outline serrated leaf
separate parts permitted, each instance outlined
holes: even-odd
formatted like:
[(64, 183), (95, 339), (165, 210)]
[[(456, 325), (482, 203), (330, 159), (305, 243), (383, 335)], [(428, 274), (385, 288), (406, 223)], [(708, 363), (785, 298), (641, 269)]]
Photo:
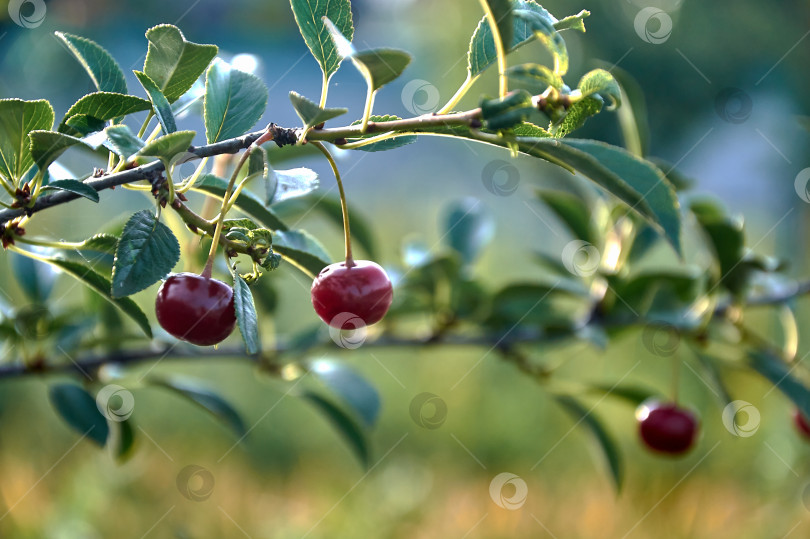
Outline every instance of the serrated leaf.
[[(356, 148), (354, 150), (370, 152), (384, 151), (401, 147), (413, 143), (419, 138), (415, 135), (403, 135), (381, 141)], [(379, 123), (401, 120), (400, 117), (393, 115), (371, 115), (368, 122)], [(348, 139), (347, 143), (352, 143), (360, 141), (371, 136), (374, 136), (380, 133), (376, 133), (360, 138)], [(359, 125), (361, 120), (353, 121), (351, 125)]]
[(225, 400), (213, 391), (201, 385), (195, 380), (176, 378), (167, 378), (155, 376), (148, 376), (147, 382), (152, 385), (168, 389), (198, 405), (207, 411), (229, 428), (240, 438), (245, 436), (247, 432), (244, 422), (240, 414)]
[(106, 127), (107, 123), (103, 120), (94, 117), (87, 114), (77, 114), (65, 120), (65, 124), (71, 129), (66, 129), (66, 131), (85, 137), (81, 141), (97, 149), (98, 145), (90, 143), (93, 139), (88, 136), (101, 131)]
[(621, 105), (621, 89), (618, 83), (611, 73), (602, 69), (596, 69), (585, 74), (580, 80), (578, 84), (578, 88), (583, 96), (588, 96), (596, 93), (604, 98), (608, 97), (611, 101), (610, 109)]
[(179, 154), (184, 153), (188, 151), (197, 132), (191, 131), (179, 131), (157, 138), (149, 144), (143, 147), (138, 153), (139, 155), (157, 157), (165, 163), (171, 162), (171, 160)]
[(342, 58), (337, 49), (323, 20), (324, 17), (328, 18), (348, 40), (353, 39), (354, 29), (352, 19), (350, 0), (291, 0), (291, 6), (299, 29), (309, 49), (323, 71), (325, 80), (328, 81), (339, 68)]
[(149, 43), (143, 71), (158, 87), (170, 103), (174, 102), (191, 88), (194, 83), (205, 71), (218, 52), (218, 47), (214, 45), (203, 45), (186, 41), (182, 33), (176, 26), (163, 24), (149, 29), (146, 34)]
[(539, 64), (531, 63), (523, 64), (509, 67), (506, 72), (509, 78), (523, 83), (532, 94), (537, 94), (541, 93), (550, 86), (560, 91), (564, 84), (562, 77), (555, 73), (547, 67)]
[(577, 14), (566, 17), (554, 23), (554, 28), (558, 31), (562, 31), (568, 29), (573, 29), (584, 33), (586, 30), (584, 22), (584, 19), (590, 16), (590, 12), (586, 10), (582, 10)]
[[(556, 33), (555, 24), (560, 23), (549, 12), (532, 0), (511, 0), (513, 17), (513, 35), (511, 43), (507, 50), (511, 52), (536, 38), (535, 31), (539, 23), (535, 20), (530, 19), (525, 12), (536, 14), (539, 18), (547, 23), (544, 27), (552, 36)], [(470, 41), (468, 53), (468, 73), (471, 78), (476, 77), (497, 60), (497, 56), (493, 36), (485, 16), (480, 21)], [(563, 39), (555, 35), (553, 39), (555, 43)], [(518, 11), (524, 12), (519, 14)]]
[(346, 441), (355, 455), (360, 461), (363, 466), (367, 469), (369, 462), (369, 452), (368, 441), (366, 435), (358, 424), (340, 408), (325, 398), (311, 391), (306, 391), (302, 393), (302, 398), (313, 404), (319, 412), (325, 415), (332, 425)]
[(111, 55), (102, 47), (90, 39), (61, 32), (55, 32), (56, 36), (65, 44), (68, 49), (84, 68), (99, 91), (127, 94), (127, 87), (124, 74), (120, 67)]
[(511, 134), (515, 136), (539, 138), (549, 138), (553, 135), (545, 129), (529, 122), (523, 122), (511, 128)]
[[(287, 225), (283, 223), (273, 211), (266, 207), (263, 201), (256, 195), (244, 188), (236, 199), (235, 204), (237, 208), (253, 217), (269, 229), (283, 231), (288, 229)], [(213, 194), (223, 198), (227, 188), (228, 182), (211, 174), (205, 174), (199, 178), (193, 189)]]
[(464, 264), (469, 266), (473, 264), (483, 250), (494, 237), (495, 227), (494, 220), (491, 214), (485, 210), (481, 201), (470, 197), (450, 204), (447, 210), (444, 227), (445, 232), (444, 236), (450, 248), (459, 254)]
[(365, 78), (372, 92), (375, 92), (385, 85), (399, 77), (411, 61), (411, 56), (402, 50), (383, 48), (374, 49), (356, 52), (351, 56), (351, 60)]
[(596, 115), (602, 110), (603, 103), (600, 96), (588, 96), (574, 103), (568, 110), (561, 123), (552, 130), (555, 137), (562, 138), (575, 130), (580, 128), (590, 117)]
[(793, 367), (776, 355), (766, 350), (753, 349), (747, 352), (749, 366), (772, 384), (797, 406), (804, 417), (810, 417), (810, 390), (793, 375)]
[(234, 282), (234, 302), (236, 317), (240, 332), (245, 343), (247, 354), (252, 355), (258, 354), (261, 350), (257, 316), (253, 298), (251, 291), (247, 284), (237, 271), (232, 271)]
[(274, 236), (273, 249), (283, 257), (313, 277), (319, 274), (322, 269), (329, 264), (330, 257), (320, 242), (310, 234), (302, 230), (287, 230), (285, 231), (277, 231)]
[(70, 192), (88, 199), (94, 202), (98, 203), (100, 199), (97, 191), (91, 186), (78, 180), (68, 179), (63, 180), (56, 180), (49, 182), (49, 184), (42, 188), (42, 191), (54, 190)]
[(133, 71), (139, 81), (146, 92), (152, 104), (152, 108), (162, 128), (164, 134), (169, 134), (177, 131), (177, 127), (171, 106), (168, 100), (154, 81), (147, 75), (140, 71)]
[(325, 122), (348, 112), (347, 108), (320, 108), (317, 104), (303, 96), (291, 90), (289, 97), (294, 109), (304, 125), (305, 130)]
[(36, 130), (29, 133), (31, 155), (34, 161), (40, 170), (47, 170), (50, 165), (66, 150), (73, 145), (83, 143), (80, 139), (65, 134), (52, 131), (48, 131)]
[(73, 249), (82, 250), (95, 251), (114, 255), (116, 250), (119, 238), (111, 234), (100, 233), (95, 235), (80, 243), (72, 246)]
[(85, 115), (93, 118), (98, 121), (104, 122), (117, 119), (133, 113), (151, 109), (151, 103), (147, 100), (134, 96), (109, 92), (96, 92), (84, 96), (71, 106), (58, 127), (58, 132), (74, 135), (78, 131), (67, 124), (68, 120), (78, 115)]
[(180, 247), (170, 228), (160, 222), (149, 210), (143, 210), (136, 213), (127, 221), (117, 245), (113, 269), (112, 296), (117, 298), (129, 296), (147, 288), (161, 279), (170, 272), (180, 257)]
[(575, 238), (587, 241), (592, 244), (598, 244), (599, 242), (591, 226), (591, 210), (582, 199), (570, 193), (559, 191), (540, 191), (538, 196), (554, 213), (566, 226), (571, 232)]
[(662, 172), (649, 163), (620, 148), (596, 141), (576, 139), (567, 139), (560, 141), (553, 139), (538, 139), (526, 144), (521, 144), (521, 150), (543, 158), (551, 158), (553, 162), (563, 163), (572, 167), (626, 203), (635, 211), (659, 228), (678, 254), (682, 255), (680, 204), (674, 192)]
[(36, 130), (51, 130), (54, 120), (54, 112), (49, 102), (44, 100), (32, 101), (25, 101), (18, 99), (0, 99), (0, 174), (10, 181), (16, 184), (34, 164), (34, 159), (31, 153), (28, 134)]
[(126, 160), (140, 151), (144, 146), (144, 142), (133, 133), (128, 126), (124, 125), (109, 126), (105, 130), (108, 141), (105, 146)]
[(507, 50), (512, 42), (514, 34), (513, 21), (513, 16), (512, 12), (513, 6), (511, 0), (486, 0), (492, 13), (494, 20), (499, 32), (503, 49)]
[(554, 397), (562, 407), (573, 419), (577, 421), (577, 425), (583, 427), (591, 433), (596, 441), (598, 446), (605, 458), (611, 478), (617, 491), (621, 490), (623, 479), (623, 466), (618, 446), (602, 424), (594, 415), (577, 400), (569, 396), (562, 395)]
[(204, 105), (204, 117), (206, 129), (206, 136), (209, 144), (215, 142), (243, 135), (262, 117), (268, 100), (268, 89), (260, 79), (252, 74), (231, 68), (229, 64), (217, 59), (211, 64), (206, 73), (206, 87)]
[(343, 363), (330, 360), (317, 360), (310, 365), (310, 372), (315, 376), (351, 409), (367, 428), (373, 427), (378, 419), (381, 404), (378, 392), (367, 380), (354, 370)]
[(96, 404), (96, 400), (85, 390), (79, 386), (69, 383), (52, 385), (49, 391), (49, 398), (52, 406), (70, 427), (75, 431), (91, 440), (102, 447), (106, 444), (109, 434), (109, 429), (106, 419), (99, 410)]
[(547, 18), (536, 11), (523, 9), (517, 9), (512, 12), (515, 19), (522, 19), (531, 29), (534, 34), (535, 39), (542, 43), (551, 54), (553, 59), (554, 68), (553, 69), (554, 73), (558, 75), (563, 75), (567, 73), (569, 61), (566, 44), (561, 36), (554, 27), (553, 23), (549, 24)]

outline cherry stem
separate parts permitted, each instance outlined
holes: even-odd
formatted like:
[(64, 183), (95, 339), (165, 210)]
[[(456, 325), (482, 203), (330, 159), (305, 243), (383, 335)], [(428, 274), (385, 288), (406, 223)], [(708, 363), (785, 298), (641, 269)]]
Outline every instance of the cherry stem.
[(676, 352), (672, 357), (672, 368), (671, 395), (672, 401), (676, 406), (678, 403), (680, 372), (681, 360), (680, 355)]
[(317, 141), (308, 142), (313, 145), (321, 151), (329, 162), (335, 176), (339, 192), (343, 221), (345, 245), (345, 264), (348, 269), (355, 265), (352, 254), (350, 234), (349, 214), (347, 206), (345, 193), (340, 173), (332, 155), (324, 146), (323, 144)]

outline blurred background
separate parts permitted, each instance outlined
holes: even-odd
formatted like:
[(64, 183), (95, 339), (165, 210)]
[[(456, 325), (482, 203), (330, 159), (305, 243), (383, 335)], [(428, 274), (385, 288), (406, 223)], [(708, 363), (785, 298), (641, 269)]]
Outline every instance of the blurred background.
[[(745, 373), (732, 373), (727, 382), (736, 397), (752, 403), (761, 413), (759, 428), (752, 437), (734, 437), (722, 426), (721, 409), (699, 376), (684, 370), (680, 400), (699, 411), (704, 429), (696, 450), (678, 461), (650, 455), (638, 445), (633, 409), (608, 398), (594, 412), (608, 423), (626, 456), (628, 476), (622, 492), (616, 495), (586, 437), (537, 384), (484, 348), (371, 349), (335, 350), (327, 354), (350, 363), (378, 386), (384, 407), (372, 440), (372, 470), (365, 472), (325, 420), (288, 393), (293, 384), (259, 373), (243, 360), (175, 361), (157, 365), (156, 372), (189, 374), (217, 388), (244, 416), (252, 432), (239, 445), (223, 427), (175, 396), (147, 388), (134, 388), (139, 443), (131, 460), (121, 465), (65, 428), (47, 404), (47, 380), (0, 380), (0, 537), (94, 538), (99, 537), (673, 537), (806, 537), (810, 532), (810, 444), (796, 436), (789, 403), (767, 384)], [(543, 5), (559, 19), (588, 8), (587, 34), (564, 33), (571, 57), (569, 84), (594, 67), (616, 67), (637, 80), (649, 116), (647, 154), (665, 159), (695, 181), (691, 192), (714, 194), (747, 223), (748, 244), (758, 252), (787, 258), (794, 276), (807, 275), (808, 206), (794, 184), (800, 172), (808, 166), (808, 136), (798, 120), (810, 110), (810, 4), (793, 0), (774, 4), (742, 0), (731, 5), (683, 0), (550, 0)], [(49, 99), (59, 117), (92, 86), (85, 73), (52, 34), (58, 30), (85, 36), (107, 48), (125, 71), (132, 93), (141, 90), (130, 70), (143, 66), (146, 29), (158, 23), (177, 24), (190, 42), (219, 44), (221, 57), (258, 74), (271, 90), (267, 112), (260, 123), (299, 124), (287, 97), (290, 89), (316, 100), (320, 91), (321, 73), (303, 43), (287, 1), (143, 0), (55, 0), (45, 3), (0, 1), (0, 98)], [(568, 239), (535, 195), (536, 189), (579, 180), (526, 156), (516, 160), (518, 187), (503, 197), (485, 177), (486, 166), (509, 155), (486, 147), (440, 138), (427, 138), (392, 153), (339, 153), (349, 199), (356, 212), (373, 223), (382, 265), (402, 268), (403, 245), (417, 243), (439, 252), (446, 204), (475, 196), (493, 219), (496, 237), (474, 270), (488, 288), (538, 278), (531, 254), (539, 250), (557, 256)], [(481, 14), (474, 0), (354, 0), (355, 43), (362, 48), (389, 46), (411, 51), (415, 59), (403, 76), (379, 92), (374, 112), (407, 116), (434, 111), (448, 100), (465, 78), (467, 44)], [(603, 354), (582, 343), (542, 352), (568, 360), (559, 376), (610, 384), (624, 376), (667, 394), (671, 367), (644, 348), (639, 333), (627, 332)], [(141, 194), (117, 191), (104, 193), (101, 207), (84, 200), (39, 215), (28, 232), (77, 241), (105, 227), (120, 226), (126, 216), (153, 203)], [(284, 340), (318, 323), (309, 305), (309, 279), (288, 266), (270, 276), (282, 307), (275, 318), (262, 318), (263, 330)], [(328, 105), (350, 107), (350, 116), (360, 117), (366, 87), (355, 70), (343, 68), (334, 77)], [(521, 510), (503, 510), (489, 497), (490, 480), (505, 471), (525, 480), (528, 494)], [(413, 399), (426, 391), (437, 396), (446, 407), (446, 418), (438, 428), (425, 428), (408, 412)], [(187, 465), (201, 466), (214, 481), (209, 497), (199, 502), (182, 496), (177, 481)], [(604, 112), (574, 135), (622, 144), (615, 113)], [(341, 230), (313, 215), (298, 224), (321, 238), (335, 260), (341, 252)], [(284, 151), (273, 154), (287, 166), (309, 166), (321, 174), (321, 192), (337, 193), (326, 163)], [(10, 305), (26, 301), (9, 273), (9, 256), (0, 257), (0, 284)], [(496, 73), (489, 71), (458, 107), (473, 108), (482, 93), (496, 93)], [(52, 295), (56, 304), (80, 303), (82, 294), (64, 277)], [(99, 164), (69, 152), (61, 164), (78, 175)], [(545, 60), (539, 44), (524, 47), (510, 62)], [(43, 15), (30, 29), (14, 23), (14, 10)], [(653, 263), (671, 265), (674, 256), (663, 248)], [(764, 314), (759, 327), (776, 331), (776, 319)], [(198, 116), (183, 119), (184, 128), (202, 130)], [(808, 323), (806, 305), (798, 303), (800, 330)], [(148, 310), (154, 288), (135, 297)], [(687, 263), (700, 264), (700, 256), (689, 254)], [(810, 349), (802, 337), (799, 358)]]

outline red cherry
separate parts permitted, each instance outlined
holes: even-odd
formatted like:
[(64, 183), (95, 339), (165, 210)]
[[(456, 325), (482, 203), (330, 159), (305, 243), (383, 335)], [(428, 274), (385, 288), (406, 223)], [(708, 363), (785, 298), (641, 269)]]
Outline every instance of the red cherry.
[(810, 439), (810, 425), (807, 420), (801, 412), (797, 408), (793, 415), (795, 424), (801, 435), (806, 439)]
[(236, 321), (232, 287), (218, 280), (191, 273), (181, 273), (172, 275), (166, 279), (158, 290), (155, 306), (158, 322), (169, 333), (177, 338), (201, 346), (215, 345), (228, 337), (234, 329)]
[(693, 446), (698, 429), (698, 420), (692, 412), (671, 403), (663, 403), (653, 402), (643, 404), (637, 411), (640, 435), (644, 443), (650, 448), (656, 451), (673, 455), (678, 455), (686, 452)]
[(358, 260), (349, 268), (345, 262), (331, 264), (323, 269), (313, 282), (311, 289), (311, 298), (315, 311), (324, 322), (339, 329), (353, 329), (358, 328), (357, 317), (366, 325), (373, 324), (381, 320), (389, 309), (393, 295), (392, 284), (382, 267), (372, 261)]

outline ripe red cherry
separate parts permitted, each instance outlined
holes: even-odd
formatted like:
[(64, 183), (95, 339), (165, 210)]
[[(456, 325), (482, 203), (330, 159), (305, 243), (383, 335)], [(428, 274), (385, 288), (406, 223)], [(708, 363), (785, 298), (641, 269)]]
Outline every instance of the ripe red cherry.
[(234, 329), (236, 321), (232, 288), (221, 281), (191, 273), (182, 273), (169, 276), (158, 290), (155, 306), (158, 322), (169, 333), (177, 338), (201, 346), (215, 345), (228, 337)]
[(638, 410), (636, 415), (639, 421), (639, 431), (644, 444), (656, 451), (673, 455), (678, 455), (686, 452), (693, 446), (698, 429), (698, 421), (694, 414), (688, 410), (671, 403), (663, 403), (654, 402), (643, 404)]
[(358, 260), (349, 268), (345, 262), (332, 264), (324, 268), (313, 282), (311, 289), (311, 298), (315, 311), (324, 322), (339, 329), (355, 329), (358, 325), (356, 318), (360, 318), (365, 325), (373, 324), (381, 320), (389, 309), (393, 295), (392, 284), (382, 267), (372, 261)]
[(801, 412), (797, 408), (794, 412), (794, 421), (797, 428), (802, 436), (807, 439), (810, 439), (810, 425), (807, 420)]

